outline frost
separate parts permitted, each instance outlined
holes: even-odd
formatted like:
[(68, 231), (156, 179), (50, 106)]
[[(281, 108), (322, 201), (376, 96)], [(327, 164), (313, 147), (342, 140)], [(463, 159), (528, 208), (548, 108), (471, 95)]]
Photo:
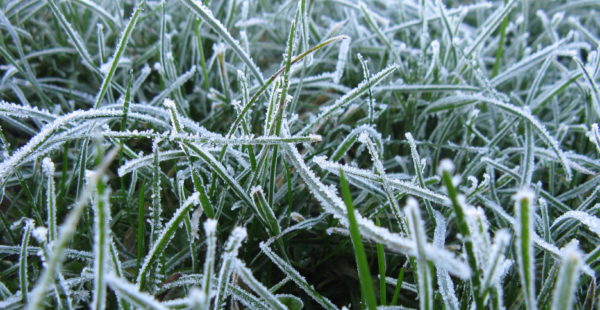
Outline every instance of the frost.
[[(403, 193), (413, 195), (448, 207), (452, 206), (450, 200), (445, 196), (434, 192), (428, 189), (420, 187), (412, 183), (400, 180), (394, 178), (386, 177), (387, 181), (391, 187), (396, 189)], [(364, 180), (368, 184), (372, 184), (374, 182), (383, 183), (383, 179), (380, 175), (376, 175), (369, 171), (346, 165), (337, 164), (327, 160), (322, 156), (317, 156), (312, 160), (323, 169), (335, 174), (339, 174), (339, 170), (343, 169), (345, 174), (358, 177)]]
[[(335, 216), (344, 226), (348, 225), (346, 214), (346, 209), (343, 201), (317, 178), (315, 174), (306, 165), (297, 150), (293, 147), (288, 146), (286, 152), (289, 159), (299, 172), (302, 178), (307, 184), (312, 194), (320, 201), (326, 212)], [(382, 244), (392, 250), (414, 256), (416, 252), (412, 241), (395, 234), (384, 228), (376, 226), (372, 221), (363, 217), (358, 212), (356, 218), (363, 237)], [(425, 247), (425, 255), (427, 259), (441, 265), (454, 274), (462, 278), (468, 278), (471, 272), (468, 266), (463, 262), (459, 260), (451, 253), (446, 250), (427, 244)]]
[(441, 175), (445, 172), (447, 172), (451, 175), (454, 171), (455, 167), (453, 163), (450, 159), (442, 159), (440, 162), (438, 169), (438, 174)]
[(109, 71), (110, 68), (112, 64), (112, 60), (110, 60), (106, 63), (102, 64), (99, 70), (104, 74), (106, 75)]
[(515, 195), (513, 196), (513, 200), (520, 202), (521, 201), (525, 200), (531, 203), (533, 202), (535, 198), (535, 194), (531, 189), (525, 188), (526, 189), (521, 189), (517, 191)]
[[(197, 207), (192, 214), (191, 221), (191, 225), (192, 229), (191, 234), (193, 239), (195, 240), (199, 239), (199, 226), (201, 215), (202, 217), (203, 210), (201, 207)], [(204, 228), (206, 232), (207, 229), (207, 224), (205, 221)]]
[(45, 227), (36, 227), (32, 232), (32, 236), (35, 238), (38, 243), (42, 244), (47, 242), (48, 229)]
[(595, 123), (591, 125), (591, 129), (587, 134), (587, 136), (591, 142), (595, 145), (598, 152), (600, 153), (600, 136), (599, 127), (597, 123)]
[(600, 218), (591, 215), (585, 212), (581, 211), (568, 211), (556, 219), (551, 227), (554, 227), (562, 221), (569, 219), (573, 219), (578, 221), (587, 226), (589, 230), (596, 234), (600, 238)]
[(54, 164), (49, 157), (45, 157), (42, 162), (42, 169), (45, 174), (49, 177), (53, 177), (54, 176), (55, 168)]
[(342, 41), (340, 45), (338, 57), (335, 70), (331, 80), (335, 83), (339, 83), (343, 75), (345, 69), (350, 47), (351, 40), (350, 36)]
[(189, 300), (189, 307), (193, 309), (198, 309), (203, 306), (205, 305), (207, 297), (206, 296), (203, 291), (197, 288), (192, 288), (189, 292), (188, 298)]
[(129, 301), (138, 306), (142, 308), (157, 310), (167, 310), (168, 308), (164, 306), (152, 296), (147, 293), (140, 291), (137, 287), (118, 277), (112, 273), (111, 273), (106, 276), (106, 280), (110, 287), (117, 292), (117, 294), (125, 298)]
[(579, 277), (579, 273), (583, 260), (583, 256), (581, 252), (578, 248), (576, 242), (570, 242), (563, 250), (564, 255), (562, 259), (560, 272), (557, 278), (557, 281), (553, 295), (552, 310), (567, 309), (571, 309), (574, 297), (574, 293), (576, 289), (576, 283)]
[(170, 99), (169, 100), (168, 98), (164, 100), (163, 104), (166, 108), (171, 109), (176, 109), (176, 105), (174, 101)]

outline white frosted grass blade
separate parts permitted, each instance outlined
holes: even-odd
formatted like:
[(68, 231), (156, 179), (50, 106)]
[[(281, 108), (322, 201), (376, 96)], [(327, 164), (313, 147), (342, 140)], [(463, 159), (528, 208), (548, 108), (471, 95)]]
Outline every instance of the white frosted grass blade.
[(118, 277), (113, 273), (111, 273), (106, 276), (106, 280), (111, 289), (112, 289), (119, 295), (131, 303), (136, 305), (142, 309), (163, 310), (167, 310), (168, 308), (162, 304), (151, 295), (147, 293), (140, 291), (138, 287), (130, 283), (125, 280)]
[(0, 110), (3, 116), (9, 116), (21, 118), (28, 118), (40, 121), (41, 122), (46, 122), (54, 120), (56, 116), (45, 109), (41, 109), (37, 107), (33, 106), (28, 106), (11, 103), (7, 102), (3, 100), (0, 100)]
[(198, 0), (180, 0), (196, 14), (214, 31), (227, 43), (238, 56), (250, 69), (252, 73), (261, 85), (265, 84), (264, 78), (258, 67), (237, 40), (235, 40), (219, 20), (215, 18), (211, 10)]
[(271, 310), (268, 306), (258, 298), (247, 291), (235, 285), (230, 285), (228, 288), (231, 294), (232, 299), (238, 302), (246, 308), (244, 309), (261, 310)]
[[(310, 191), (317, 199), (321, 204), (325, 211), (331, 214), (339, 220), (342, 225), (348, 227), (345, 205), (341, 199), (336, 193), (334, 188), (324, 185), (308, 167), (295, 147), (286, 146), (286, 154), (289, 162), (292, 163), (308, 187)], [(371, 220), (363, 217), (357, 212), (356, 218), (363, 237), (374, 242), (379, 243), (394, 251), (408, 255), (415, 256), (414, 242), (391, 232), (384, 228), (376, 226)], [(462, 278), (469, 278), (471, 274), (470, 268), (462, 261), (456, 258), (454, 254), (444, 249), (440, 249), (428, 244), (425, 247), (425, 254), (428, 260), (432, 260), (434, 264), (440, 264), (455, 275)]]
[(251, 271), (247, 268), (243, 262), (238, 259), (235, 259), (234, 262), (236, 272), (240, 277), (243, 282), (251, 289), (259, 295), (266, 304), (272, 309), (283, 310), (287, 309), (268, 289), (253, 276)]
[(162, 212), (161, 193), (162, 192), (161, 185), (161, 172), (160, 167), (158, 159), (159, 147), (159, 142), (156, 138), (154, 141), (153, 139), (152, 150), (153, 159), (152, 168), (152, 179), (151, 200), (152, 206), (150, 210), (150, 245), (154, 246), (158, 239), (163, 224), (161, 214), (162, 216)]
[[(89, 252), (81, 251), (70, 249), (64, 249), (63, 253), (67, 258), (75, 260), (86, 263), (92, 263), (94, 258), (93, 253)], [(0, 245), (0, 254), (15, 255), (20, 255), (21, 247), (19, 246), (12, 246)], [(33, 256), (38, 255), (43, 250), (39, 247), (33, 246), (28, 246), (27, 249), (27, 256)]]
[(535, 154), (535, 144), (532, 129), (530, 124), (525, 124), (525, 145), (522, 146), (525, 152), (523, 155), (523, 169), (521, 173), (521, 187), (527, 187), (531, 185), (531, 180), (533, 177), (533, 172), (535, 169), (535, 159), (533, 155)]
[(110, 210), (110, 189), (106, 188), (106, 184), (103, 180), (99, 180), (93, 203), (94, 217), (94, 283), (93, 298), (91, 308), (94, 310), (104, 310), (106, 307), (106, 281), (105, 277), (109, 269), (109, 244), (111, 243), (110, 226), (111, 217)]
[(229, 285), (227, 289), (231, 294), (232, 299), (238, 301), (248, 309), (257, 310), (271, 310), (271, 308), (264, 302), (257, 297), (253, 295), (249, 292), (247, 290), (243, 289), (236, 285)]
[(259, 245), (263, 253), (284, 273), (295, 283), (320, 305), (325, 309), (330, 310), (335, 310), (339, 308), (328, 299), (317, 292), (313, 285), (308, 284), (305, 278), (296, 270), (283, 259), (277, 255), (270, 249), (268, 244), (261, 242)]
[[(451, 201), (444, 195), (439, 194), (432, 191), (409, 182), (403, 181), (393, 178), (388, 177), (387, 181), (390, 186), (401, 192), (421, 198), (446, 207), (451, 207)], [(341, 168), (346, 174), (363, 179), (368, 183), (383, 183), (381, 176), (376, 175), (369, 171), (351, 166), (334, 163), (325, 159), (323, 156), (317, 156), (312, 159), (317, 165), (333, 174), (338, 175)]]
[(47, 203), (47, 225), (49, 232), (49, 236), (48, 241), (51, 242), (56, 240), (58, 234), (57, 231), (57, 221), (55, 184), (54, 179), (55, 167), (53, 162), (47, 157), (42, 160), (42, 169), (47, 179), (46, 193)]
[(147, 104), (151, 105), (156, 106), (164, 100), (174, 91), (178, 89), (190, 79), (193, 77), (196, 72), (196, 67), (192, 66), (189, 70), (181, 75), (171, 82), (168, 83), (170, 84)]
[(351, 91), (335, 101), (332, 105), (327, 106), (324, 110), (307, 124), (300, 132), (301, 136), (317, 129), (320, 124), (326, 120), (340, 109), (349, 104), (354, 100), (363, 94), (368, 91), (368, 89), (378, 84), (392, 73), (398, 68), (396, 65), (391, 65), (371, 77), (370, 81), (363, 81)]
[(556, 219), (550, 228), (555, 228), (558, 224), (564, 221), (571, 219), (576, 220), (587, 226), (588, 229), (599, 237), (600, 237), (600, 218), (591, 215), (585, 212), (581, 211), (568, 211)]
[(88, 182), (85, 188), (61, 227), (60, 226), (58, 239), (55, 241), (49, 261), (46, 263), (46, 267), (42, 273), (30, 295), (31, 298), (26, 306), (25, 310), (38, 310), (42, 305), (46, 291), (59, 271), (58, 268), (64, 257), (63, 253), (68, 243), (75, 234), (77, 226), (85, 206), (87, 204), (93, 190), (101, 177), (118, 152), (117, 149), (113, 149), (105, 158), (96, 171), (90, 173)]
[(405, 93), (422, 92), (451, 92), (455, 91), (468, 92), (480, 92), (482, 88), (475, 86), (466, 85), (442, 84), (405, 84), (396, 83), (398, 84), (393, 84), (375, 87), (373, 90), (375, 93), (384, 92), (382, 93), (393, 91)]
[[(200, 157), (203, 161), (209, 165), (212, 171), (228, 184), (245, 203), (255, 209), (256, 207), (253, 203), (253, 201), (248, 194), (237, 181), (231, 175), (221, 162), (219, 161), (211, 154), (198, 145), (190, 143), (184, 142), (180, 144), (184, 149), (185, 153), (193, 153)], [(163, 103), (169, 110), (173, 126), (172, 127), (173, 133), (177, 134), (184, 131), (180, 123), (178, 114), (173, 101), (168, 99)]]
[[(153, 155), (151, 154), (149, 155), (141, 156), (126, 162), (125, 164), (118, 169), (119, 176), (123, 176), (130, 173), (148, 168), (152, 165), (153, 159)], [(179, 159), (187, 157), (187, 154), (181, 150), (174, 150), (170, 151), (161, 151), (159, 154), (159, 161), (161, 162), (175, 159)], [(236, 159), (243, 165), (242, 161), (239, 161), (242, 155), (238, 152), (230, 149), (228, 151), (232, 158)], [(221, 149), (220, 147), (218, 148), (212, 147), (203, 149), (207, 152), (214, 153), (218, 153)]]
[[(93, 107), (96, 108), (100, 107), (105, 95), (109, 88), (111, 82), (123, 53), (126, 48), (131, 35), (140, 17), (142, 11), (142, 7), (146, 5), (145, 0), (142, 0), (135, 8), (131, 17), (121, 35), (112, 57), (111, 56), (110, 64), (106, 72), (102, 72), (104, 75), (102, 83), (99, 92), (97, 93)], [(104, 71), (102, 67), (100, 71)]]
[[(414, 168), (417, 176), (417, 180), (421, 188), (426, 189), (426, 186), (423, 175), (423, 171), (424, 167), (422, 167), (422, 162), (419, 154), (417, 148), (415, 141), (411, 133), (407, 132), (405, 135), (409, 144)], [(426, 205), (429, 210), (431, 207), (429, 200), (424, 200)]]
[(149, 269), (154, 267), (153, 265), (169, 243), (185, 217), (189, 212), (193, 206), (199, 205), (199, 193), (195, 192), (183, 202), (183, 203), (175, 212), (169, 221), (164, 225), (164, 229), (158, 233), (158, 236), (152, 247), (148, 253), (137, 276), (136, 282), (139, 287), (143, 289), (146, 285), (146, 276), (149, 271)]
[[(449, 275), (449, 272), (439, 266), (435, 266), (438, 286), (446, 307), (451, 310), (456, 310), (460, 309), (458, 300), (455, 292), (454, 285)], [(435, 225), (433, 245), (439, 248), (443, 248), (445, 245), (445, 241), (447, 224), (445, 219), (441, 213), (434, 211)]]
[(600, 89), (593, 76), (588, 70), (584, 64), (575, 57), (571, 58), (577, 63), (584, 76), (589, 88), (590, 93), (592, 98), (592, 106), (597, 118), (600, 118)]
[(30, 239), (31, 233), (34, 228), (34, 224), (33, 220), (26, 219), (24, 225), (24, 230), (21, 243), (21, 248), (19, 258), (19, 286), (21, 293), (21, 301), (23, 305), (27, 304), (28, 298), (29, 286), (28, 271), (28, 257), (27, 250), (29, 246)]
[(432, 277), (425, 253), (425, 246), (427, 241), (427, 237), (425, 233), (417, 201), (413, 198), (409, 196), (404, 212), (407, 217), (410, 231), (416, 250), (417, 269), (418, 279), (418, 289), (420, 309), (425, 310), (429, 310), (433, 309), (433, 296)]
[[(365, 145), (366, 145), (375, 166), (377, 172), (381, 178), (384, 189), (393, 211), (394, 211), (396, 217), (401, 217), (401, 211), (395, 196), (393, 192), (386, 176), (385, 171), (383, 164), (381, 160), (381, 156), (378, 150), (376, 149), (374, 144), (366, 133), (365, 131), (359, 135), (358, 140)], [(380, 134), (376, 134), (380, 141), (381, 139)], [(403, 221), (400, 220), (400, 225), (403, 226)], [(379, 150), (383, 152), (383, 148)]]
[[(367, 89), (368, 107), (368, 111), (367, 115), (368, 119), (371, 124), (373, 123), (374, 113), (374, 101), (372, 91), (372, 87), (368, 87)], [(367, 62), (362, 56), (359, 52), (357, 56), (362, 67), (364, 81), (366, 81), (368, 85), (369, 83), (370, 85), (370, 79), (371, 75), (369, 70), (368, 67)]]
[(213, 219), (208, 219), (204, 224), (204, 232), (205, 230), (207, 248), (205, 261), (203, 269), (202, 289), (201, 293), (205, 294), (204, 295), (204, 300), (199, 304), (205, 309), (209, 308), (211, 292), (212, 292), (212, 279), (213, 277), (216, 259), (217, 237), (216, 238), (217, 228), (217, 221)]
[[(117, 277), (124, 278), (125, 276), (124, 277), (123, 267), (120, 259), (119, 258), (117, 249), (114, 241), (111, 238), (110, 249), (110, 253), (112, 265), (111, 266), (113, 271)], [(120, 309), (125, 309), (129, 306), (128, 302), (117, 296), (117, 300), (119, 308)]]
[(241, 227), (235, 227), (233, 230), (226, 244), (222, 255), (221, 256), (221, 267), (217, 279), (217, 283), (214, 300), (214, 310), (222, 309), (225, 303), (225, 299), (228, 295), (227, 287), (228, 287), (233, 269), (235, 268), (234, 264), (237, 257), (240, 246), (247, 236), (247, 232), (245, 228)]
[[(307, 4), (309, 0), (301, 0), (299, 6), (301, 27), (302, 45), (302, 50), (306, 50), (310, 48), (310, 16), (308, 11), (309, 9)], [(306, 65), (308, 66), (312, 65), (314, 56), (312, 54), (306, 57)]]
[(340, 83), (343, 76), (347, 61), (351, 42), (352, 41), (350, 37), (346, 37), (340, 44), (339, 52), (335, 70), (333, 76), (332, 74), (332, 79), (335, 84)]
[(516, 225), (515, 229), (516, 237), (515, 249), (521, 285), (524, 297), (525, 307), (531, 310), (536, 309), (535, 282), (535, 260), (533, 246), (532, 236), (535, 232), (534, 227), (534, 193), (528, 189), (521, 189), (514, 197), (515, 203)]
[(266, 198), (263, 190), (260, 185), (251, 188), (251, 195), (255, 202), (256, 210), (260, 218), (263, 222), (271, 236), (276, 236), (281, 233), (281, 229), (279, 223), (271, 206)]
[(485, 295), (492, 286), (496, 285), (500, 277), (499, 276), (502, 270), (502, 266), (505, 261), (505, 257), (504, 253), (510, 241), (510, 233), (506, 230), (500, 230), (495, 233), (494, 242), (490, 250), (489, 256), (484, 270), (482, 284), (482, 291), (481, 293)]
[[(46, 125), (33, 137), (23, 146), (16, 151), (9, 157), (0, 163), (0, 184), (3, 184), (10, 175), (15, 172), (15, 169), (19, 167), (27, 157), (38, 150), (52, 135), (61, 130), (66, 126), (75, 122), (91, 119), (121, 119), (123, 115), (123, 110), (100, 109), (100, 110), (93, 109), (86, 111), (78, 110), (57, 118), (52, 122)], [(171, 128), (167, 123), (140, 113), (128, 112), (128, 118), (152, 123), (164, 128)], [(11, 112), (4, 109), (4, 113)], [(10, 107), (12, 105), (6, 104)], [(3, 108), (8, 106), (3, 106)]]
[[(313, 143), (322, 141), (322, 136), (311, 134), (303, 136), (264, 136), (244, 135), (227, 138), (215, 133), (194, 134), (180, 133), (173, 133), (167, 132), (159, 133), (152, 130), (139, 131), (134, 130), (132, 131), (106, 131), (93, 135), (123, 139), (134, 139), (138, 138), (153, 139), (158, 139), (164, 141), (187, 142), (214, 145), (267, 145), (292, 144)], [(76, 135), (75, 137), (80, 139), (92, 135)]]
[(576, 243), (573, 242), (567, 245), (563, 252), (564, 252), (560, 270), (553, 295), (552, 310), (565, 310), (572, 309), (577, 287), (576, 285), (578, 278), (583, 256), (581, 252), (577, 247)]

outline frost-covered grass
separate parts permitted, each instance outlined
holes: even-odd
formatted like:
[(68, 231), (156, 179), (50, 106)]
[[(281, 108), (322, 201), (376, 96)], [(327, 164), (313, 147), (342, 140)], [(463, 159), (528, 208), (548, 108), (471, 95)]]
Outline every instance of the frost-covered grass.
[(596, 309), (600, 303), (597, 282), (600, 263), (600, 22), (598, 1), (298, 0), (294, 1), (246, 0), (14, 0), (0, 2), (0, 157), (0, 309), (302, 309)]

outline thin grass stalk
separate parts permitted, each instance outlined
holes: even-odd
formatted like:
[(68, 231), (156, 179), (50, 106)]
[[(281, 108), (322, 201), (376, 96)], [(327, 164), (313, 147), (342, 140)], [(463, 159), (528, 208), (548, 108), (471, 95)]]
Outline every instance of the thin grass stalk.
[(344, 171), (340, 170), (340, 178), (342, 194), (347, 210), (350, 234), (354, 250), (356, 262), (358, 269), (361, 288), (361, 293), (365, 301), (366, 307), (370, 310), (374, 310), (377, 308), (377, 304), (373, 286), (366, 255), (360, 234), (360, 230), (355, 217), (353, 204), (350, 190), (343, 172)]
[(566, 309), (573, 309), (573, 304), (575, 297), (577, 285), (576, 286), (582, 261), (582, 255), (575, 243), (573, 243), (566, 246), (564, 256), (561, 263), (561, 267), (557, 279), (557, 281), (553, 295), (552, 310)]
[(106, 71), (101, 68), (104, 77), (100, 87), (100, 90), (96, 96), (93, 107), (97, 108), (101, 106), (104, 96), (108, 90), (122, 55), (126, 48), (132, 33), (140, 17), (143, 7), (145, 6), (146, 0), (142, 0), (136, 6), (130, 19), (121, 35), (110, 63), (109, 67)]
[(516, 231), (516, 252), (518, 268), (525, 305), (526, 309), (537, 309), (535, 294), (535, 260), (533, 250), (532, 234), (534, 233), (533, 223), (534, 219), (534, 195), (532, 191), (528, 190), (522, 190), (515, 195)]
[(425, 254), (425, 245), (427, 237), (424, 230), (420, 213), (418, 209), (418, 204), (414, 198), (410, 197), (408, 198), (404, 213), (407, 215), (411, 234), (415, 243), (418, 280), (419, 304), (421, 310), (429, 310), (433, 309), (433, 296), (432, 275)]
[(245, 229), (237, 226), (232, 232), (225, 246), (221, 261), (221, 267), (217, 279), (217, 285), (215, 289), (214, 305), (213, 309), (216, 310), (224, 308), (224, 301), (228, 294), (227, 290), (232, 272), (234, 268), (234, 263), (240, 247), (242, 243), (247, 237), (247, 233)]
[(50, 158), (47, 157), (43, 159), (43, 168), (45, 176), (47, 177), (46, 194), (47, 202), (46, 200), (47, 210), (47, 225), (49, 233), (48, 240), (50, 242), (56, 240), (58, 234), (57, 231), (57, 211), (55, 186), (54, 177), (55, 168)]
[(20, 256), (19, 257), (19, 287), (21, 291), (21, 301), (23, 305), (26, 305), (28, 301), (29, 284), (28, 273), (28, 255), (27, 250), (29, 246), (29, 242), (32, 230), (34, 229), (34, 224), (32, 220), (25, 220), (23, 236), (22, 236)]
[(472, 272), (471, 279), (473, 297), (477, 308), (481, 310), (484, 309), (484, 301), (479, 294), (481, 287), (481, 281), (479, 271), (479, 266), (475, 252), (470, 229), (466, 221), (466, 217), (463, 203), (459, 199), (458, 194), (453, 182), (451, 174), (454, 168), (452, 163), (448, 161), (445, 161), (440, 164), (440, 169), (442, 173), (442, 177), (443, 183), (446, 188), (449, 197), (452, 202), (454, 212), (456, 216), (458, 229), (462, 236), (467, 256), (467, 260)]
[(210, 299), (206, 296), (211, 296), (212, 288), (212, 282), (216, 260), (216, 255), (217, 239), (216, 235), (217, 231), (217, 221), (213, 219), (209, 219), (204, 223), (204, 227), (206, 238), (207, 248), (205, 261), (203, 269), (203, 274), (202, 291), (205, 297), (201, 305), (204, 309), (208, 309), (210, 304)]
[(106, 307), (106, 281), (105, 277), (108, 270), (108, 265), (110, 253), (109, 244), (111, 243), (110, 228), (110, 191), (104, 181), (101, 180), (97, 183), (93, 206), (94, 212), (94, 285), (93, 295), (92, 309), (97, 310), (104, 310)]

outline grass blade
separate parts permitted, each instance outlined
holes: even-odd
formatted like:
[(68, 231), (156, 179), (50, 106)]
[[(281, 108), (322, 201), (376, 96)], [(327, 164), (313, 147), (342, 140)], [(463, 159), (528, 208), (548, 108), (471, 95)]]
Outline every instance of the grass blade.
[(355, 255), (356, 262), (358, 269), (361, 286), (361, 292), (366, 303), (366, 307), (370, 310), (375, 310), (377, 307), (376, 299), (368, 263), (366, 255), (360, 234), (359, 228), (354, 213), (354, 208), (348, 184), (342, 170), (340, 170), (341, 189), (345, 204), (347, 208), (350, 235), (351, 237)]
[(564, 256), (562, 260), (561, 267), (557, 279), (558, 279), (555, 287), (552, 305), (552, 310), (567, 309), (572, 309), (577, 282), (579, 274), (579, 269), (582, 262), (582, 255), (575, 244), (569, 244), (564, 251)]
[(192, 207), (199, 204), (199, 193), (195, 193), (186, 199), (186, 200), (177, 210), (172, 217), (170, 221), (165, 224), (164, 228), (158, 234), (158, 236), (146, 257), (138, 275), (136, 281), (141, 289), (143, 290), (148, 284), (147, 274), (154, 264), (166, 247), (172, 238), (179, 226), (183, 221), (185, 216), (188, 214)]
[(516, 231), (517, 240), (516, 241), (517, 264), (519, 268), (519, 272), (523, 294), (525, 301), (525, 305), (527, 309), (536, 309), (535, 290), (535, 274), (534, 267), (533, 244), (531, 236), (533, 232), (534, 210), (533, 200), (535, 195), (529, 190), (522, 190), (515, 195)]

